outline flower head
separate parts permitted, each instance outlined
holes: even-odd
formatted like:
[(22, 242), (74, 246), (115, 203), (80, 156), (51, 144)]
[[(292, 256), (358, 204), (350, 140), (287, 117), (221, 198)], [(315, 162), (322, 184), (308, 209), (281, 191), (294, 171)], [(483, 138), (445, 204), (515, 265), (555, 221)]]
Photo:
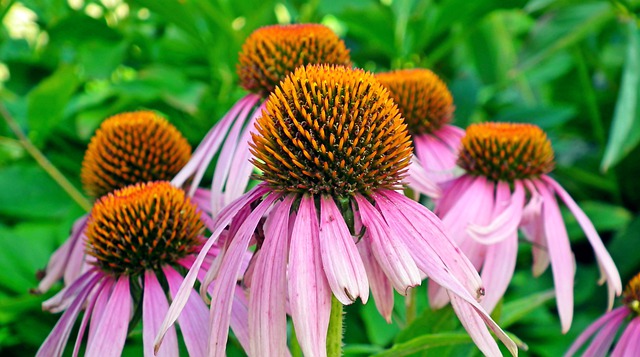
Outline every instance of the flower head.
[[(482, 303), (491, 312), (508, 287), (515, 268), (519, 228), (533, 244), (533, 273), (538, 276), (551, 264), (556, 291), (557, 304), (563, 331), (567, 331), (571, 324), (573, 313), (573, 282), (575, 266), (565, 225), (555, 195), (559, 196), (577, 219), (593, 248), (603, 275), (601, 282), (607, 281), (610, 305), (615, 295), (621, 293), (621, 283), (617, 269), (591, 222), (569, 195), (557, 182), (547, 175), (553, 168), (553, 153), (551, 145), (544, 132), (536, 126), (528, 124), (494, 123), (470, 125), (463, 140), (458, 162), (467, 173), (448, 183), (436, 205), (436, 209), (454, 239), (478, 269), (486, 285), (487, 295)], [(430, 299), (438, 304), (446, 303), (447, 296), (434, 289)]]
[[(37, 356), (62, 356), (75, 321), (81, 311), (85, 311), (75, 344), (74, 355), (78, 353), (88, 323), (91, 323), (85, 355), (117, 356), (121, 354), (133, 314), (135, 304), (141, 303), (145, 355), (153, 355), (153, 339), (168, 308), (167, 295), (174, 297), (183, 279), (179, 271), (191, 268), (194, 253), (198, 253), (202, 237), (203, 225), (200, 221), (201, 214), (184, 192), (167, 182), (158, 181), (130, 186), (115, 191), (100, 199), (94, 206), (86, 231), (86, 248), (92, 258), (92, 267), (80, 276), (54, 297), (44, 303), (44, 308), (53, 312), (65, 310), (58, 323), (38, 352)], [(207, 347), (197, 331), (207, 325), (202, 314), (207, 309), (195, 291), (190, 291), (188, 305), (190, 312), (181, 317), (180, 322), (185, 343), (190, 355), (203, 355)], [(158, 356), (174, 356), (178, 354), (178, 345), (176, 331), (172, 329), (168, 335), (167, 342), (159, 352)], [(242, 293), (235, 297), (239, 305), (245, 305)], [(235, 325), (241, 332), (247, 329), (240, 323)], [(214, 256), (209, 256), (207, 265), (211, 263)]]
[(619, 329), (628, 320), (627, 325), (610, 355), (614, 357), (621, 356), (635, 356), (640, 349), (640, 274), (638, 274), (628, 282), (623, 295), (623, 301), (624, 305), (613, 310), (605, 314), (589, 326), (575, 341), (565, 355), (567, 357), (573, 356), (591, 337), (595, 335), (583, 354), (585, 356), (602, 357), (607, 356)]
[[(227, 248), (215, 269), (209, 270), (201, 291), (203, 296), (208, 284), (216, 275), (216, 284), (211, 295), (211, 306), (226, 312), (236, 279), (241, 270), (239, 258), (252, 242), (259, 246), (243, 280), (249, 291), (249, 319), (250, 355), (286, 355), (286, 302), (302, 349), (307, 356), (324, 356), (332, 296), (343, 304), (352, 304), (358, 297), (366, 303), (370, 287), (381, 315), (390, 320), (393, 307), (393, 289), (404, 295), (410, 287), (419, 286), (423, 273), (446, 288), (463, 323), (482, 351), (488, 354), (501, 353), (484, 323), (516, 354), (516, 347), (477, 303), (484, 290), (475, 269), (446, 236), (438, 218), (429, 210), (395, 191), (400, 186), (411, 150), (406, 127), (387, 92), (369, 72), (340, 66), (310, 65), (298, 69), (284, 80), (269, 97), (263, 116), (257, 122), (252, 147), (255, 157), (253, 161), (263, 172), (257, 177), (264, 181), (222, 210), (216, 219), (211, 239), (207, 242), (186, 278), (185, 289), (192, 286), (204, 255), (222, 232), (228, 229)], [(211, 322), (210, 355), (224, 355), (230, 317), (224, 314), (214, 314)], [(160, 344), (164, 332), (180, 314), (186, 300), (175, 298), (158, 339)]]
[(86, 191), (95, 198), (100, 197), (108, 193), (131, 184), (159, 180), (171, 180), (189, 160), (191, 152), (191, 147), (179, 131), (165, 119), (150, 111), (139, 111), (118, 114), (105, 120), (91, 140), (86, 152), (82, 165), (81, 178)]
[(282, 79), (298, 67), (308, 64), (328, 64), (347, 65), (351, 64), (349, 52), (344, 43), (334, 32), (324, 25), (316, 24), (296, 24), (292, 25), (273, 25), (260, 28), (253, 32), (245, 41), (240, 52), (237, 69), (241, 84), (247, 90), (265, 95), (269, 94)]

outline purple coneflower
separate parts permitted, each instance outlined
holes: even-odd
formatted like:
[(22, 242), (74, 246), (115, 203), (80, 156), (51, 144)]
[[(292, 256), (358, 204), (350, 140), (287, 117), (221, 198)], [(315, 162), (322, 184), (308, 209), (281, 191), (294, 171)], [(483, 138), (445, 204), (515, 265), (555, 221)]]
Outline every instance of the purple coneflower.
[(503, 341), (513, 354), (517, 354), (516, 346), (493, 321), (476, 300), (484, 293), (478, 273), (456, 246), (445, 236), (440, 220), (426, 208), (398, 193), (412, 153), (410, 138), (403, 120), (388, 93), (370, 73), (341, 66), (310, 65), (298, 69), (279, 84), (269, 98), (263, 116), (258, 119), (251, 147), (261, 183), (225, 208), (216, 219), (212, 236), (203, 249), (173, 302), (158, 339), (159, 345), (165, 330), (173, 323), (183, 308), (205, 254), (228, 224), (240, 227), (226, 238), (224, 250), (210, 271), (201, 289), (207, 289), (207, 282), (217, 278), (211, 299), (209, 355), (220, 356), (224, 354), (228, 331), (230, 303), (236, 279), (241, 269), (241, 257), (253, 240), (259, 248), (245, 276), (245, 283), (249, 282), (249, 354), (253, 356), (284, 356), (287, 344), (286, 311), (290, 312), (301, 348), (306, 356), (326, 356), (327, 332), (332, 306), (342, 309), (342, 304), (352, 304), (358, 297), (366, 303), (371, 288), (378, 309), (389, 320), (393, 305), (393, 288), (404, 295), (409, 288), (420, 285), (422, 273), (445, 288), (462, 323), (482, 351), (488, 355), (500, 355), (500, 351), (486, 325)]
[[(81, 179), (86, 192), (91, 196), (97, 198), (128, 185), (147, 181), (166, 180), (172, 179), (188, 161), (191, 153), (191, 147), (179, 131), (165, 119), (150, 111), (137, 111), (115, 115), (105, 120), (92, 138), (84, 157), (81, 173)], [(92, 258), (85, 255), (84, 233), (88, 215), (84, 215), (74, 223), (70, 236), (64, 244), (53, 253), (36, 291), (45, 292), (57, 281), (63, 278), (67, 285), (90, 267), (88, 263)], [(207, 191), (199, 190), (194, 199), (202, 211), (208, 211)]]
[[(603, 357), (609, 355), (613, 357), (636, 357), (640, 351), (640, 273), (630, 280), (624, 292), (623, 297), (624, 306), (615, 309), (605, 314), (589, 326), (576, 340), (565, 355), (568, 357), (572, 356), (593, 336), (592, 341), (582, 355), (584, 357)], [(630, 321), (610, 355), (609, 352), (610, 348), (616, 336), (619, 329), (626, 321)]]
[(293, 25), (273, 25), (260, 28), (253, 32), (246, 40), (239, 55), (237, 70), (242, 87), (251, 92), (237, 102), (217, 124), (213, 126), (195, 151), (190, 161), (172, 182), (178, 186), (183, 185), (188, 179), (192, 178), (191, 194), (197, 187), (214, 156), (218, 155), (213, 181), (211, 187), (211, 208), (214, 216), (225, 206), (243, 194), (247, 187), (253, 168), (250, 162), (249, 142), (256, 118), (260, 116), (264, 108), (264, 99), (283, 78), (298, 67), (308, 64), (328, 64), (351, 65), (350, 56), (343, 41), (327, 27), (319, 24), (297, 24)]
[[(141, 309), (143, 344), (145, 356), (153, 357), (153, 340), (167, 311), (169, 305), (166, 296), (174, 297), (184, 278), (180, 272), (190, 268), (205, 238), (201, 236), (204, 228), (200, 218), (201, 214), (184, 192), (167, 182), (158, 181), (129, 186), (105, 195), (94, 204), (85, 232), (86, 239), (85, 252), (93, 258), (91, 266), (55, 296), (43, 304), (44, 309), (54, 312), (65, 310), (55, 327), (38, 351), (37, 356), (48, 357), (62, 355), (80, 311), (85, 310), (76, 339), (73, 355), (78, 355), (84, 335), (88, 335), (85, 356), (120, 356), (136, 309)], [(184, 340), (190, 356), (204, 356), (206, 351), (207, 327), (207, 308), (194, 289), (187, 293), (186, 309), (179, 322)], [(242, 344), (247, 346), (247, 304), (241, 290), (237, 288), (235, 296), (231, 298), (234, 309), (231, 325)], [(155, 356), (178, 356), (177, 332), (172, 328), (167, 334), (166, 341)], [(214, 258), (214, 249), (204, 255), (205, 263), (198, 267), (201, 280)]]
[(414, 159), (418, 165), (411, 165), (408, 178), (408, 185), (436, 199), (440, 193), (435, 183), (440, 183), (452, 179), (455, 175), (457, 153), (464, 130), (449, 124), (452, 120), (454, 109), (452, 96), (444, 82), (434, 73), (427, 69), (407, 69), (376, 74), (376, 79), (389, 90), (391, 96), (396, 103), (407, 125), (408, 130), (412, 137), (414, 149)]
[[(447, 183), (442, 196), (436, 204), (436, 211), (453, 239), (481, 273), (487, 294), (481, 304), (491, 312), (506, 290), (514, 273), (518, 246), (518, 227), (532, 243), (533, 261), (533, 274), (537, 276), (543, 273), (551, 262), (557, 302), (563, 332), (567, 331), (571, 324), (573, 312), (573, 291), (575, 264), (565, 226), (555, 196), (559, 196), (573, 214), (584, 231), (594, 250), (602, 275), (600, 283), (607, 282), (609, 294), (609, 309), (612, 305), (614, 296), (620, 294), (622, 289), (620, 278), (614, 263), (591, 222), (570, 196), (557, 182), (547, 175), (553, 168), (554, 158), (552, 146), (545, 133), (539, 127), (529, 124), (497, 123), (470, 124), (462, 141), (458, 165), (467, 172), (460, 177)], [(438, 306), (446, 304), (447, 296), (436, 289), (430, 289), (431, 301)]]

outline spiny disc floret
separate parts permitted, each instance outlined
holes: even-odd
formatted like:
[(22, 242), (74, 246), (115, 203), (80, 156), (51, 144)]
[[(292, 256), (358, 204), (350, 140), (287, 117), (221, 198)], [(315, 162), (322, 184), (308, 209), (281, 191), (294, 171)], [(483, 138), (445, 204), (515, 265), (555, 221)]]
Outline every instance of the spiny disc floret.
[(87, 193), (94, 197), (99, 197), (115, 190), (132, 184), (157, 180), (171, 180), (189, 160), (191, 153), (191, 147), (179, 131), (165, 119), (150, 111), (138, 111), (118, 114), (105, 120), (92, 138), (87, 150), (82, 164), (81, 179)]
[(451, 121), (454, 110), (453, 100), (452, 96), (444, 82), (434, 73), (427, 69), (407, 69), (376, 74), (376, 79), (389, 90), (391, 96), (397, 105), (408, 126), (408, 130), (412, 135), (432, 133)]
[(533, 124), (503, 123), (488, 122), (479, 124), (473, 124), (468, 127), (462, 141), (462, 146), (459, 154), (458, 165), (472, 175), (484, 176), (495, 181), (505, 181), (512, 182), (518, 179), (536, 178), (551, 171), (554, 165), (554, 156), (551, 144), (543, 130)]
[(310, 65), (298, 69), (284, 80), (269, 97), (266, 103), (266, 110), (256, 124), (257, 132), (253, 136), (252, 151), (255, 157), (253, 163), (262, 171), (257, 178), (265, 181), (276, 190), (280, 191), (331, 195), (335, 197), (349, 197), (356, 193), (367, 194), (378, 188), (398, 188), (405, 173), (412, 149), (409, 135), (397, 108), (385, 89), (367, 72), (342, 66)]
[(349, 52), (344, 43), (334, 32), (327, 27), (319, 24), (296, 24), (292, 25), (273, 25), (260, 28), (253, 32), (246, 40), (239, 55), (239, 61), (237, 69), (241, 84), (247, 90), (258, 93), (266, 97), (285, 76), (294, 71), (297, 67), (309, 64), (330, 64), (347, 65), (351, 64)]
[(97, 259), (97, 264), (103, 271), (115, 275), (134, 275), (142, 273), (146, 270), (157, 270), (167, 264), (173, 264), (179, 259), (196, 251), (200, 241), (199, 236), (203, 230), (200, 214), (185, 193), (168, 182), (160, 181), (129, 186), (104, 196), (96, 202), (92, 210), (86, 232), (88, 253)]
[(637, 314), (640, 315), (640, 274), (635, 275), (628, 283), (624, 291), (623, 296), (623, 300), (626, 305)]

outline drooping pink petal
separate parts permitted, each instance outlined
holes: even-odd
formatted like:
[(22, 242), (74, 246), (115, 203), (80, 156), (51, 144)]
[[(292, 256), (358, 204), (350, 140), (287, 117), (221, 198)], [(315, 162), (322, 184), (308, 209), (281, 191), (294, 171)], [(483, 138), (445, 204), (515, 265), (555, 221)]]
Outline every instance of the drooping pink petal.
[[(153, 343), (156, 334), (168, 309), (168, 303), (166, 299), (164, 291), (153, 271), (147, 270), (144, 275), (144, 285), (142, 309), (143, 345), (145, 357), (154, 357), (154, 352)], [(160, 357), (165, 356), (169, 357), (178, 355), (178, 343), (175, 328), (170, 328), (164, 339), (163, 344), (155, 355)]]
[[(195, 290), (191, 289), (191, 292), (186, 303), (185, 308), (178, 318), (178, 322), (189, 356), (194, 357), (202, 357), (206, 356), (208, 332), (207, 320), (208, 314), (207, 307), (199, 296)], [(163, 269), (169, 288), (171, 296), (175, 298), (180, 287), (183, 277), (175, 270), (169, 266), (165, 266)]]
[(516, 264), (518, 248), (518, 241), (517, 232), (513, 232), (511, 237), (509, 237), (500, 242), (487, 247), (485, 259), (482, 270), (481, 276), (482, 280), (485, 285), (485, 295), (480, 304), (490, 313), (491, 313), (507, 289), (514, 273)]
[(245, 351), (250, 351), (249, 327), (248, 312), (248, 302), (243, 289), (239, 286), (236, 286), (232, 305), (232, 309), (230, 323), (231, 328), (241, 345)]
[(540, 276), (547, 268), (550, 262), (546, 243), (542, 210), (543, 199), (531, 181), (526, 180), (525, 185), (530, 193), (531, 197), (524, 209), (520, 228), (525, 236), (532, 244), (532, 255), (533, 259), (532, 272), (535, 277)]
[(467, 175), (463, 175), (458, 178), (443, 182), (440, 184), (442, 191), (442, 193), (439, 199), (435, 200), (436, 204), (433, 212), (440, 216), (442, 212), (447, 212), (458, 202), (460, 198), (475, 181), (474, 177)]
[[(607, 355), (620, 326), (623, 323), (624, 315), (615, 316), (599, 330), (588, 347), (582, 355), (584, 357), (603, 357)], [(637, 335), (632, 337), (637, 340)]]
[(176, 176), (172, 181), (173, 186), (181, 187), (191, 176), (193, 178), (189, 192), (189, 196), (192, 196), (195, 191), (198, 187), (207, 168), (212, 159), (217, 152), (234, 122), (239, 121), (245, 122), (246, 118), (240, 117), (240, 114), (245, 107), (254, 107), (260, 98), (258, 94), (250, 93), (238, 101), (217, 124), (212, 127), (195, 151), (189, 161)]
[(184, 279), (170, 306), (154, 344), (156, 349), (159, 347), (166, 332), (175, 322), (186, 304), (193, 289), (193, 286), (196, 280), (201, 266), (209, 251), (222, 232), (231, 222), (236, 214), (241, 210), (268, 192), (268, 188), (262, 185), (259, 185), (238, 199), (222, 210), (215, 220), (215, 226), (209, 239), (202, 248), (196, 260)]
[(611, 355), (611, 357), (632, 357), (637, 356), (640, 351), (640, 318), (634, 317), (629, 324), (621, 336), (618, 342)]
[[(262, 201), (251, 213), (240, 227), (237, 232), (231, 240), (229, 246), (221, 264), (215, 286), (211, 295), (211, 306), (209, 318), (209, 330), (211, 334), (209, 339), (208, 356), (224, 356), (226, 348), (234, 290), (237, 283), (238, 276), (242, 267), (243, 258), (248, 248), (249, 242), (260, 220), (264, 214), (270, 207), (280, 196), (273, 193), (264, 197)], [(206, 289), (203, 283), (201, 289)]]
[(394, 297), (393, 286), (375, 259), (369, 245), (365, 242), (361, 242), (356, 245), (362, 259), (376, 307), (379, 312), (385, 319), (390, 324), (394, 303)]
[(369, 286), (364, 267), (352, 237), (340, 211), (331, 197), (321, 196), (321, 215), (319, 229), (321, 254), (324, 270), (334, 295), (343, 305), (348, 305), (354, 302), (359, 295), (364, 304), (366, 303), (369, 292)]
[(457, 149), (464, 133), (461, 129), (448, 125), (439, 130), (430, 134), (425, 134), (413, 135), (414, 143), (414, 149), (416, 156), (420, 161), (428, 173), (431, 180), (439, 183), (450, 179), (454, 177), (456, 173)]
[(81, 293), (86, 285), (92, 282), (98, 270), (93, 268), (92, 270), (84, 273), (70, 285), (67, 286), (58, 293), (49, 299), (43, 302), (42, 306), (43, 310), (55, 313), (65, 310), (75, 299), (77, 295)]
[(261, 252), (255, 267), (254, 274), (258, 274), (259, 278), (253, 281), (249, 297), (249, 320), (250, 354), (254, 356), (283, 356), (287, 348), (285, 301), (286, 297), (286, 282), (289, 236), (288, 232), (290, 211), (295, 195), (288, 195), (276, 207), (267, 218), (265, 225), (265, 238), (261, 248)]
[(85, 354), (87, 356), (96, 356), (107, 357), (112, 356), (117, 357), (121, 355), (128, 332), (128, 326), (131, 316), (132, 299), (130, 295), (129, 280), (129, 276), (122, 276), (117, 280), (98, 326), (96, 329), (94, 337), (88, 344)]
[(331, 307), (331, 289), (323, 270), (322, 259), (320, 254), (319, 225), (313, 197), (306, 195), (302, 197), (291, 235), (291, 243), (289, 259), (289, 277), (288, 292), (290, 303), (290, 312), (298, 341), (305, 356), (314, 357), (326, 357), (326, 339)]
[(358, 205), (358, 212), (360, 216), (362, 224), (367, 230), (364, 238), (370, 246), (376, 260), (398, 292), (406, 296), (407, 289), (420, 285), (421, 280), (420, 273), (406, 246), (399, 237), (393, 235), (394, 231), (390, 229), (385, 220), (378, 210), (372, 206), (367, 199), (357, 194), (355, 198)]
[(93, 273), (87, 283), (83, 285), (74, 299), (58, 321), (49, 335), (36, 353), (36, 357), (55, 357), (62, 356), (69, 337), (77, 318), (93, 288), (97, 285), (103, 275)]
[(493, 216), (489, 225), (482, 226), (474, 223), (470, 223), (466, 230), (470, 237), (483, 244), (488, 245), (496, 243), (513, 236), (516, 233), (522, 217), (525, 198), (525, 191), (522, 182), (518, 181), (513, 182), (515, 189), (512, 195), (510, 192), (509, 183), (502, 181), (497, 183), (496, 198)]
[(549, 177), (543, 175), (540, 179), (549, 185), (564, 202), (575, 217), (582, 228), (590, 243), (593, 248), (602, 272), (604, 273), (600, 282), (602, 284), (606, 278), (608, 286), (609, 294), (609, 309), (612, 308), (615, 295), (620, 295), (622, 291), (622, 285), (619, 273), (612, 259), (600, 238), (592, 223), (572, 198), (556, 181)]
[(465, 130), (453, 125), (445, 125), (433, 134), (438, 137), (450, 147), (454, 152), (457, 157), (457, 153), (461, 146), (461, 140), (466, 134)]
[(574, 355), (584, 344), (587, 341), (598, 331), (605, 325), (610, 323), (612, 321), (617, 321), (618, 317), (624, 319), (629, 315), (630, 311), (626, 306), (622, 306), (611, 311), (605, 314), (599, 318), (580, 334), (579, 336), (573, 343), (565, 355), (567, 357)]
[(432, 179), (416, 157), (413, 157), (409, 165), (406, 179), (408, 186), (422, 194), (426, 195), (437, 200), (441, 195), (441, 191), (437, 183)]
[(575, 265), (574, 260), (565, 226), (557, 203), (554, 196), (545, 186), (542, 182), (536, 181), (536, 186), (543, 199), (543, 210), (544, 228), (554, 281), (558, 310), (560, 317), (563, 333), (567, 332), (571, 325), (573, 314), (573, 292), (575, 269)]
[(85, 307), (85, 311), (77, 334), (73, 352), (72, 355), (73, 357), (77, 357), (81, 346), (84, 335), (94, 308), (100, 294), (104, 288), (110, 289), (112, 279), (106, 278), (108, 279), (103, 279), (95, 284), (95, 288), (91, 290), (91, 291), (87, 298), (87, 303)]
[(112, 277), (107, 277), (104, 281), (103, 285), (100, 290), (96, 292), (96, 301), (92, 312), (87, 344), (91, 344), (96, 337), (96, 331), (105, 312), (111, 293), (116, 282), (116, 279)]

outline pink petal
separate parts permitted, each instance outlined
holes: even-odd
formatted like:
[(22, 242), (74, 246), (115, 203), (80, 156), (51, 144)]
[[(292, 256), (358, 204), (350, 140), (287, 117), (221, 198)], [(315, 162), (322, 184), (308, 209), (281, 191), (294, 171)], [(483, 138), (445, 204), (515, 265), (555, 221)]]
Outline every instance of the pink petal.
[(88, 344), (85, 354), (87, 356), (98, 356), (105, 357), (112, 356), (117, 357), (121, 355), (128, 332), (128, 325), (130, 320), (132, 303), (130, 293), (128, 276), (121, 276), (115, 284), (113, 291), (105, 308), (105, 313), (100, 320), (99, 324), (95, 331), (95, 337)]
[(496, 342), (491, 335), (484, 322), (478, 315), (476, 311), (462, 299), (453, 294), (450, 294), (450, 298), (451, 304), (459, 319), (465, 329), (482, 353), (487, 356), (502, 356), (499, 348)]
[(514, 183), (515, 189), (513, 195), (510, 194), (509, 183), (501, 181), (497, 184), (496, 194), (496, 198), (493, 216), (489, 225), (482, 226), (474, 223), (469, 224), (466, 231), (472, 238), (481, 243), (487, 245), (496, 243), (513, 236), (517, 231), (519, 225), (522, 217), (525, 198), (525, 191), (522, 182), (518, 181)]
[(599, 318), (580, 334), (578, 338), (574, 341), (570, 348), (566, 353), (565, 356), (571, 356), (575, 354), (584, 344), (591, 337), (605, 325), (610, 323), (612, 321), (616, 321), (617, 318), (622, 317), (622, 319), (629, 315), (630, 311), (626, 306), (624, 306), (615, 309), (605, 314)]
[(93, 281), (98, 270), (99, 269), (92, 269), (92, 270), (84, 273), (70, 285), (67, 286), (58, 293), (49, 299), (43, 302), (42, 306), (43, 310), (55, 313), (60, 312), (67, 308), (75, 299), (77, 295), (81, 293), (85, 286)]
[[(157, 279), (154, 272), (147, 270), (144, 275), (143, 307), (142, 308), (143, 318), (142, 316), (144, 357), (154, 357), (153, 341), (156, 334), (168, 309), (168, 303), (166, 299), (164, 291)], [(163, 344), (155, 356), (165, 356), (169, 357), (178, 355), (178, 343), (175, 329), (171, 328), (166, 335)]]
[(385, 220), (378, 210), (374, 208), (364, 196), (356, 195), (355, 197), (362, 223), (367, 229), (364, 239), (371, 245), (371, 249), (376, 260), (398, 292), (406, 296), (407, 289), (420, 285), (421, 280), (420, 273), (407, 248), (399, 237), (392, 234), (394, 233), (387, 224)]
[(231, 328), (241, 345), (245, 351), (250, 351), (249, 329), (248, 314), (248, 302), (245, 296), (245, 292), (240, 286), (236, 286), (232, 307), (230, 323)]
[(442, 193), (439, 199), (435, 200), (436, 204), (434, 211), (438, 216), (441, 216), (443, 212), (447, 212), (458, 202), (460, 198), (475, 181), (474, 177), (467, 175), (463, 175), (458, 178), (447, 181), (440, 184), (442, 188)]
[(416, 156), (420, 161), (428, 173), (431, 179), (439, 183), (450, 179), (454, 177), (456, 173), (457, 149), (460, 144), (460, 141), (464, 133), (461, 129), (448, 125), (433, 133), (429, 134), (413, 135)]
[(319, 228), (321, 254), (324, 270), (334, 295), (344, 306), (353, 303), (359, 295), (364, 304), (368, 300), (369, 286), (364, 267), (352, 237), (341, 213), (331, 197), (321, 196), (321, 220)]
[(571, 325), (573, 314), (573, 292), (575, 269), (574, 260), (565, 226), (557, 203), (551, 192), (546, 188), (542, 182), (534, 182), (543, 199), (543, 206), (544, 228), (552, 269), (556, 294), (556, 297), (563, 333), (567, 332)]
[(482, 280), (485, 285), (485, 295), (481, 304), (490, 314), (503, 296), (509, 285), (515, 270), (518, 248), (518, 239), (517, 232), (513, 232), (511, 237), (509, 237), (500, 242), (487, 247), (486, 255), (481, 274)]
[(320, 252), (319, 231), (319, 225), (313, 197), (306, 195), (302, 197), (291, 235), (291, 243), (289, 261), (289, 282), (288, 287), (291, 315), (297, 338), (304, 355), (311, 357), (321, 357), (326, 356), (326, 338), (331, 307), (331, 289), (323, 270)]
[[(208, 333), (207, 317), (208, 315), (207, 307), (200, 298), (195, 290), (191, 289), (185, 308), (178, 318), (180, 328), (189, 356), (194, 357), (202, 357), (206, 356)], [(169, 266), (165, 266), (163, 269), (169, 288), (171, 296), (175, 297), (179, 290), (183, 278), (179, 273)]]
[(413, 157), (408, 168), (408, 175), (406, 179), (408, 186), (412, 188), (420, 193), (435, 199), (439, 198), (441, 194), (441, 190), (435, 181), (429, 175), (425, 168), (420, 163), (416, 157)]
[(528, 180), (525, 183), (530, 193), (531, 197), (524, 209), (520, 228), (526, 238), (532, 242), (532, 251), (533, 261), (532, 272), (535, 277), (539, 276), (548, 268), (550, 261), (547, 251), (542, 212), (542, 197), (538, 192), (534, 184)]
[(102, 286), (99, 291), (96, 292), (96, 301), (92, 312), (87, 345), (91, 344), (96, 335), (95, 333), (99, 325), (106, 308), (114, 286), (116, 282), (115, 278), (109, 277), (104, 280), (104, 284)]
[(585, 233), (589, 241), (593, 248), (602, 272), (604, 273), (600, 283), (604, 282), (605, 276), (608, 285), (609, 295), (609, 309), (612, 308), (615, 295), (620, 295), (622, 291), (622, 285), (619, 273), (611, 257), (606, 249), (592, 223), (572, 198), (558, 183), (548, 176), (542, 176), (541, 179), (551, 187), (564, 202), (575, 217)]
[(260, 256), (256, 264), (254, 274), (258, 274), (258, 279), (253, 280), (249, 298), (249, 320), (250, 354), (256, 356), (262, 355), (269, 356), (283, 356), (287, 348), (286, 315), (284, 302), (286, 298), (286, 282), (288, 247), (289, 236), (288, 232), (290, 211), (295, 195), (288, 195), (282, 202), (278, 204), (268, 217), (265, 223), (265, 239), (262, 245)]
[(611, 357), (632, 357), (637, 356), (640, 350), (640, 318), (634, 317), (629, 324), (623, 333), (618, 342), (612, 353)]
[(376, 307), (383, 318), (390, 324), (394, 303), (394, 296), (393, 287), (384, 272), (375, 259), (369, 245), (365, 242), (360, 242), (357, 246), (365, 268)]
[[(239, 228), (237, 233), (231, 238), (231, 242), (221, 264), (217, 279), (211, 297), (211, 306), (216, 308), (210, 309), (210, 313), (209, 330), (211, 334), (209, 341), (208, 355), (213, 356), (223, 356), (225, 353), (233, 298), (233, 294), (242, 265), (243, 259), (248, 247), (249, 242), (260, 220), (264, 214), (276, 200), (281, 197), (277, 194), (273, 193), (263, 198), (260, 204), (256, 207)], [(206, 289), (206, 285), (202, 284), (201, 289)]]
[(232, 203), (220, 212), (215, 221), (215, 227), (210, 238), (202, 248), (196, 260), (184, 279), (178, 292), (174, 295), (174, 299), (171, 304), (154, 344), (156, 350), (162, 342), (164, 335), (175, 322), (186, 304), (193, 289), (194, 284), (201, 266), (209, 251), (222, 232), (229, 224), (237, 213), (269, 191), (267, 186), (259, 185)]
[[(607, 355), (620, 326), (623, 322), (625, 315), (621, 314), (616, 316), (615, 316), (598, 331), (591, 343), (582, 355), (584, 357), (603, 357)], [(637, 335), (632, 337), (637, 340), (638, 336)], [(637, 356), (638, 351), (635, 351)]]

